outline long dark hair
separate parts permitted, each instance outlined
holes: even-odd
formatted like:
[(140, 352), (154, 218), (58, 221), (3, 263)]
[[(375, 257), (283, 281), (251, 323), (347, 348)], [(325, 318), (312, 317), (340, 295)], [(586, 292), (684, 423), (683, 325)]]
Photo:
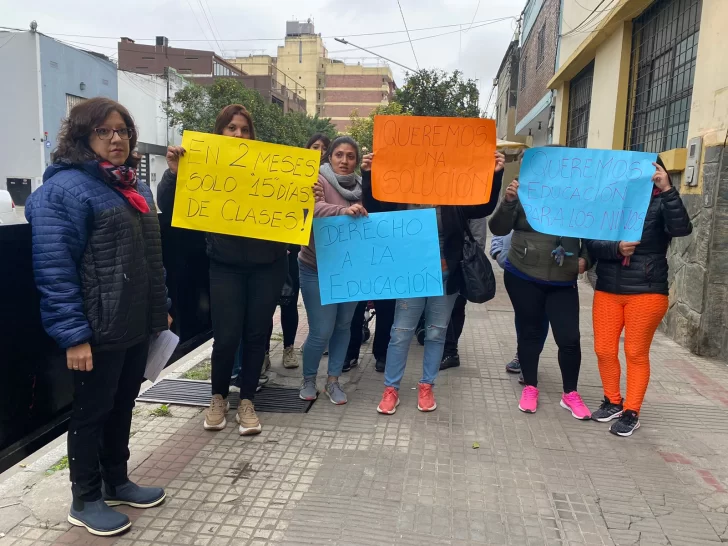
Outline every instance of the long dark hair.
[(352, 137), (343, 135), (345, 136), (340, 136), (335, 139), (328, 148), (325, 158), (325, 162), (329, 162), (332, 155), (335, 150), (342, 145), (347, 144), (351, 145), (355, 149), (356, 153), (356, 158), (357, 166), (361, 161), (361, 153), (360, 148), (358, 144)]
[(126, 125), (132, 132), (129, 142), (130, 148), (130, 154), (124, 164), (130, 167), (136, 167), (140, 161), (135, 152), (138, 136), (134, 121), (128, 110), (121, 104), (111, 99), (100, 97), (96, 97), (84, 101), (74, 106), (68, 117), (63, 122), (57, 139), (58, 144), (52, 155), (53, 162), (68, 162), (74, 164), (80, 164), (97, 158), (95, 152), (91, 149), (89, 140), (94, 130), (105, 122), (109, 115), (115, 112), (119, 113)]
[(247, 120), (250, 131), (250, 140), (255, 140), (255, 132), (252, 117), (248, 110), (243, 105), (237, 104), (231, 104), (221, 110), (216, 119), (213, 131), (214, 134), (222, 135), (224, 129), (232, 120), (235, 115), (241, 115)]
[(317, 141), (321, 141), (328, 150), (331, 144), (331, 139), (326, 135), (322, 133), (316, 133), (309, 139), (305, 147), (305, 148), (310, 149)]

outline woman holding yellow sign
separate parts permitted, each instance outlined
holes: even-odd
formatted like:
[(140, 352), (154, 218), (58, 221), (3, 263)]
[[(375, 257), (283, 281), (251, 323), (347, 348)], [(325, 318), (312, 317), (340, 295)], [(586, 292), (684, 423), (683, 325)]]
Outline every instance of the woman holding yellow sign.
[[(212, 401), (205, 413), (204, 428), (208, 430), (220, 430), (225, 429), (230, 379), (237, 349), (242, 340), (243, 349), (241, 370), (238, 380), (240, 399), (236, 417), (241, 435), (259, 434), (262, 429), (253, 404), (254, 397), (265, 356), (270, 324), (288, 271), (287, 244), (246, 237), (207, 233), (207, 253), (210, 259), (210, 295), (214, 342), (212, 356)], [(255, 140), (253, 120), (244, 106), (232, 104), (224, 108), (218, 115), (213, 132), (220, 135)], [(167, 156), (168, 168), (158, 188), (158, 202), (165, 213), (172, 212), (179, 159), (186, 151), (181, 147), (169, 147)]]

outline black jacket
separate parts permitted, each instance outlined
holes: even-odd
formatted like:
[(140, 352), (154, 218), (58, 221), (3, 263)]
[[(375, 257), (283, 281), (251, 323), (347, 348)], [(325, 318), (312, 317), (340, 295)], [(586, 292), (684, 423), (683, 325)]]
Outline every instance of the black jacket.
[(597, 277), (596, 290), (617, 294), (631, 295), (648, 293), (668, 295), (668, 265), (666, 256), (669, 245), (673, 237), (681, 237), (689, 235), (692, 231), (692, 225), (688, 214), (676, 189), (673, 188), (652, 197), (645, 218), (641, 240), (627, 267), (622, 265), (623, 257), (619, 252), (619, 242), (592, 240), (587, 242), (587, 247), (593, 259), (597, 261)]
[(150, 335), (167, 329), (167, 303), (160, 232), (156, 210), (150, 189), (143, 183), (138, 183), (138, 191), (147, 201), (150, 211), (144, 214), (131, 207), (126, 198), (105, 182), (97, 162), (91, 161), (81, 165), (53, 164), (44, 173), (44, 185), (31, 195), (26, 205), (26, 215), (32, 227), (34, 279), (41, 295), (41, 314), (45, 331), (64, 349), (88, 342), (97, 350), (125, 349), (143, 341)]
[[(210, 259), (223, 264), (242, 267), (253, 264), (266, 264), (275, 262), (287, 254), (288, 244), (245, 237), (210, 233), (206, 233), (207, 254)], [(167, 168), (157, 189), (157, 202), (167, 220), (171, 219), (174, 206), (177, 176)]]
[[(490, 199), (486, 204), (470, 206), (441, 206), (441, 216), (444, 239), (444, 258), (446, 262), (449, 274), (446, 288), (448, 294), (458, 293), (462, 289), (463, 280), (460, 265), (463, 255), (463, 248), (465, 236), (465, 224), (463, 220), (482, 218), (492, 213), (497, 204), (502, 182), (503, 171), (494, 173), (492, 190)], [(362, 176), (363, 193), (362, 203), (366, 210), (371, 213), (407, 210), (407, 204), (385, 202), (377, 200), (372, 196), (371, 171), (363, 171)]]

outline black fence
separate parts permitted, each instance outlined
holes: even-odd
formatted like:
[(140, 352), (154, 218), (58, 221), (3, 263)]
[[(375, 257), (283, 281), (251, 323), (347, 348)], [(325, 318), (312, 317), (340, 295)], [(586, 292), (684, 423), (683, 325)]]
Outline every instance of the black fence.
[[(39, 299), (33, 280), (31, 253), (31, 228), (28, 224), (0, 225), (0, 473), (66, 431), (73, 391), (71, 374), (66, 367), (65, 355), (45, 333), (40, 322)], [(167, 283), (172, 301), (173, 331), (180, 336), (180, 345), (170, 361), (174, 361), (211, 338), (209, 303), (208, 261), (205, 251), (204, 234), (170, 227), (168, 218), (161, 216), (164, 261), (167, 272)]]

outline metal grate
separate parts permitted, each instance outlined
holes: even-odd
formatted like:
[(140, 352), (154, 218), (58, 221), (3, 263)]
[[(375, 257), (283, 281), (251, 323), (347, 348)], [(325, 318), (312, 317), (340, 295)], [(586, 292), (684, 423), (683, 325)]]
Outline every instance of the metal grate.
[(571, 80), (570, 87), (568, 113), (567, 138), (566, 146), (571, 147), (586, 148), (587, 145), (594, 67), (593, 61)]
[(71, 110), (77, 105), (87, 100), (86, 98), (73, 95), (69, 94), (66, 94), (66, 118), (70, 115)]
[(658, 152), (686, 146), (697, 51), (702, 0), (658, 0), (633, 21), (633, 30), (630, 72), (630, 88), (626, 140), (629, 150)]
[[(138, 396), (137, 401), (145, 402), (207, 407), (210, 403), (211, 398), (210, 385), (209, 381), (202, 381), (179, 379), (163, 379)], [(305, 401), (299, 398), (298, 389), (274, 387), (266, 387), (255, 395), (255, 410), (261, 412), (294, 413), (306, 413), (312, 405), (313, 401)], [(239, 401), (239, 393), (231, 391), (228, 398), (232, 409), (237, 408)]]

